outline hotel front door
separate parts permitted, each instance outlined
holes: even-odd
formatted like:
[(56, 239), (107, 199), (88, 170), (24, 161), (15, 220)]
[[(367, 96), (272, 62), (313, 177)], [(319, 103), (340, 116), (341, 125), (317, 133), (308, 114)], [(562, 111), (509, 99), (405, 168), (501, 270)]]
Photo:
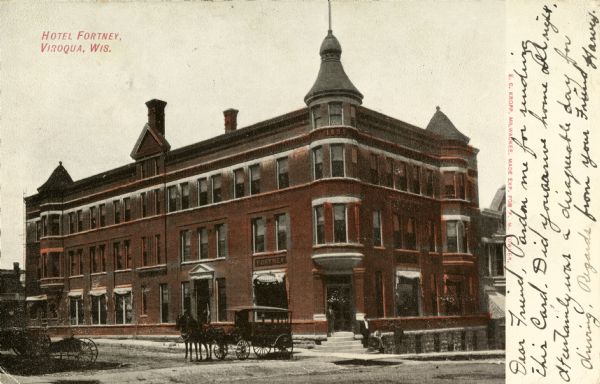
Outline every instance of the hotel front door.
[(327, 284), (327, 316), (329, 333), (340, 331), (352, 331), (353, 327), (354, 310), (352, 294), (352, 286), (349, 281), (348, 283), (333, 283)]

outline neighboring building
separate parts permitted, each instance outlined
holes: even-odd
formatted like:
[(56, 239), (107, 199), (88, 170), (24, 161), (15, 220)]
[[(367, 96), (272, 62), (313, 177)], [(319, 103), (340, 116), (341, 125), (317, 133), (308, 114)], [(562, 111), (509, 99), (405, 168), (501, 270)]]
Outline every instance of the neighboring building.
[(25, 289), (24, 285), (25, 271), (21, 270), (20, 267), (19, 262), (13, 262), (13, 269), (0, 269), (0, 299), (13, 300), (21, 300), (25, 299)]
[(358, 321), (369, 317), (371, 330), (400, 326), (408, 330), (435, 328), (487, 326), (487, 315), (479, 315), (478, 301), (477, 228), (473, 224), (478, 213), (476, 149), (468, 145), (469, 141), (438, 108), (425, 130), (360, 106), (364, 97), (343, 72), (340, 44), (330, 31), (320, 47), (321, 67), (316, 80), (304, 100), (307, 107), (237, 130), (237, 109), (224, 111), (225, 134), (172, 151), (165, 132), (165, 101), (148, 100), (148, 120), (131, 152), (133, 163), (74, 182), (61, 163), (33, 196), (26, 197), (27, 223), (27, 287), (30, 306), (44, 308), (48, 323), (56, 333), (72, 330), (94, 334), (141, 334), (174, 332), (173, 321), (186, 308), (198, 318), (208, 316), (213, 323), (229, 321), (227, 308), (252, 304), (288, 307), (293, 311), (294, 334), (324, 339), (328, 331), (358, 331)]
[(491, 348), (505, 349), (505, 306), (506, 284), (505, 270), (506, 254), (504, 245), (505, 241), (506, 201), (505, 186), (501, 186), (497, 191), (489, 208), (481, 211), (479, 225), (481, 238), (479, 255), (480, 263), (480, 275), (482, 290), (482, 308), (487, 308), (491, 318), (489, 335)]

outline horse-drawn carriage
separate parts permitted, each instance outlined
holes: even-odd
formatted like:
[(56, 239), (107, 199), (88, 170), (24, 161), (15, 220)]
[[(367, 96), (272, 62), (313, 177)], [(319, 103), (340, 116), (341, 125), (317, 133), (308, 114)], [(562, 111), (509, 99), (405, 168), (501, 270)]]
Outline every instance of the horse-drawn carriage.
[(221, 326), (208, 324), (200, 324), (188, 314), (181, 315), (177, 321), (177, 328), (181, 330), (186, 350), (186, 360), (189, 352), (190, 360), (192, 359), (192, 346), (196, 346), (196, 357), (198, 361), (198, 349), (200, 349), (200, 360), (202, 360), (202, 347), (204, 346), (207, 359), (211, 359), (214, 352), (215, 357), (224, 360), (232, 346), (238, 359), (247, 359), (252, 348), (257, 357), (264, 358), (273, 351), (282, 356), (292, 357), (293, 345), (291, 327), (291, 311), (282, 308), (263, 306), (236, 307), (228, 311), (233, 314), (234, 326), (232, 331)]
[(36, 359), (49, 357), (69, 360), (85, 365), (93, 364), (96, 360), (98, 353), (97, 345), (90, 339), (83, 339), (71, 337), (52, 342), (45, 327), (37, 326), (28, 326), (26, 315), (26, 301), (18, 299), (2, 299), (0, 303), (0, 350), (12, 350), (18, 355), (28, 358)]

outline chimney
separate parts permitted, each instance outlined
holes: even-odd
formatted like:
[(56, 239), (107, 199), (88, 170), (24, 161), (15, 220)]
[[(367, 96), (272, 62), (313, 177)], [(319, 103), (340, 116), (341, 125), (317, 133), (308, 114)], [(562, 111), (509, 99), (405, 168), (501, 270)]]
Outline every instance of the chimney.
[(164, 101), (156, 99), (153, 99), (145, 103), (148, 109), (148, 122), (149, 126), (153, 128), (164, 136), (165, 134), (165, 115), (164, 110), (167, 103)]
[(231, 132), (236, 130), (237, 126), (237, 115), (239, 111), (235, 109), (228, 109), (223, 112), (224, 116), (224, 120), (225, 130), (226, 133)]

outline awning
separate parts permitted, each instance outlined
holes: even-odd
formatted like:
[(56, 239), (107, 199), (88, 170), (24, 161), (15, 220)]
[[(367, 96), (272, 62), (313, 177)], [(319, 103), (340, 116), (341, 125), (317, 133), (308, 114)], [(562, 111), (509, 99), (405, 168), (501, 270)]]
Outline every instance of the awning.
[(83, 294), (83, 289), (75, 289), (77, 290), (72, 290), (68, 292), (68, 297), (81, 297)]
[(421, 277), (421, 271), (419, 270), (396, 270), (396, 276), (411, 279), (420, 279)]
[(48, 300), (47, 299), (47, 295), (45, 294), (41, 295), (35, 296), (28, 296), (26, 299), (27, 302), (44, 301)]
[(281, 270), (265, 270), (263, 271), (254, 271), (253, 274), (252, 281), (257, 280), (262, 283), (271, 283), (275, 282), (282, 283), (284, 279), (285, 275), (285, 271)]
[(505, 296), (500, 294), (494, 294), (488, 296), (488, 310), (492, 319), (498, 319), (505, 318)]
[(132, 289), (133, 288), (129, 285), (130, 286), (117, 286), (113, 289), (113, 293), (116, 294), (121, 294), (119, 295), (130, 293)]
[(107, 287), (99, 287), (97, 288), (93, 288), (93, 289), (89, 291), (89, 295), (94, 296), (100, 296), (105, 295), (107, 291), (106, 288)]
[(189, 278), (192, 280), (209, 280), (214, 278), (214, 269), (211, 267), (207, 265), (203, 264), (200, 264), (195, 267), (189, 272)]

